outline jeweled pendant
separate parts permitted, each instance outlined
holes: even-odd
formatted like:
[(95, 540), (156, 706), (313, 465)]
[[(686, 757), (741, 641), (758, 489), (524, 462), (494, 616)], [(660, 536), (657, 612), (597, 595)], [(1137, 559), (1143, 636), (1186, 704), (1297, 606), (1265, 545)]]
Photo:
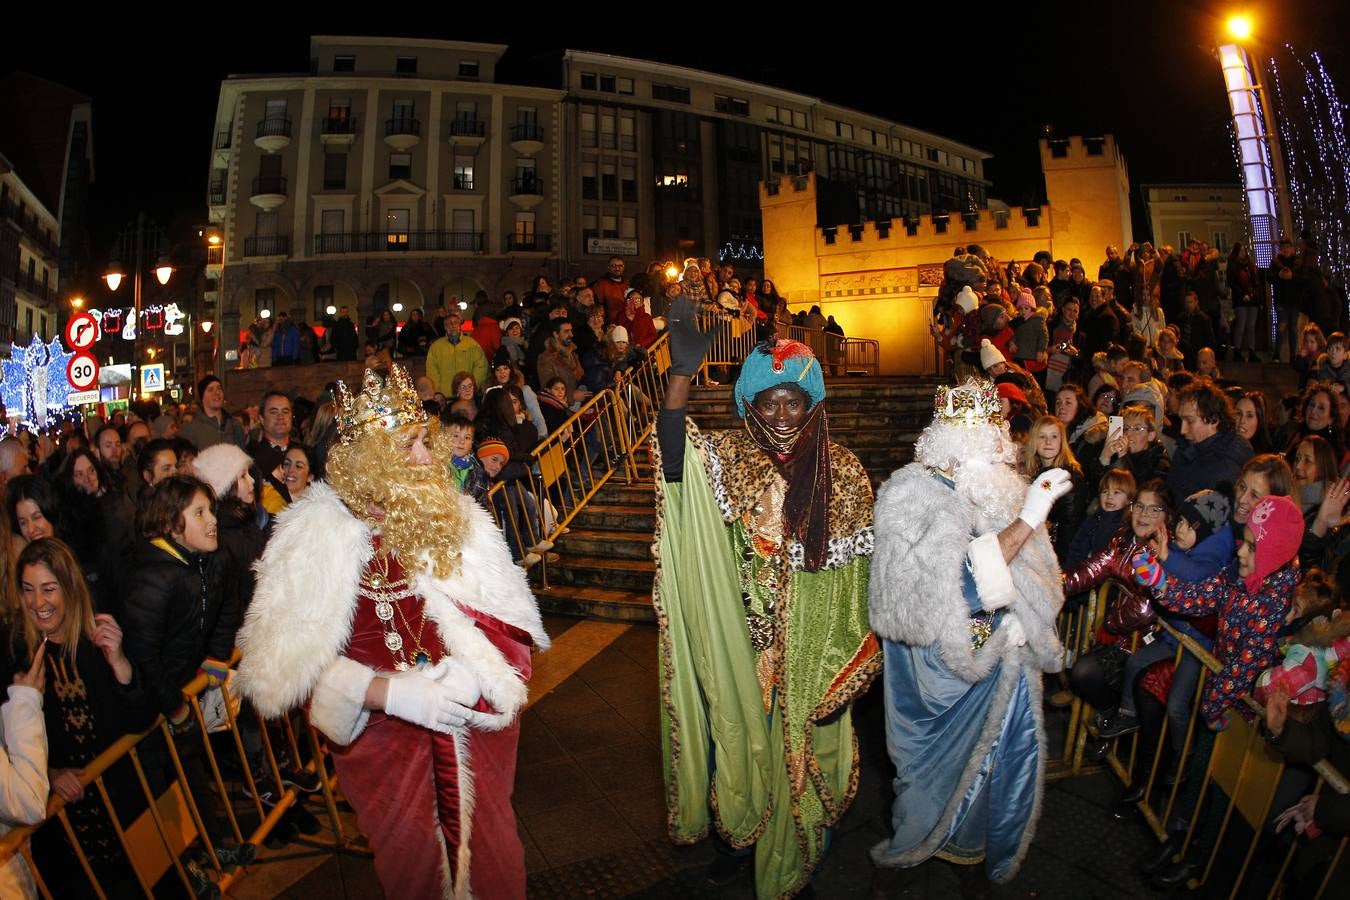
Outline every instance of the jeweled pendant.
[(407, 671), (410, 667), (406, 662), (402, 661), (397, 661), (394, 665), (395, 670), (400, 672)]
[(392, 603), (386, 600), (381, 600), (376, 603), (375, 610), (378, 619), (383, 622), (387, 622), (391, 621), (394, 615), (394, 609)]
[(418, 669), (430, 666), (431, 662), (429, 655), (425, 650), (420, 650), (415, 655), (414, 660), (414, 664)]
[(396, 632), (387, 632), (384, 636), (384, 642), (387, 648), (392, 652), (397, 652), (401, 650), (403, 646), (403, 639), (401, 635)]

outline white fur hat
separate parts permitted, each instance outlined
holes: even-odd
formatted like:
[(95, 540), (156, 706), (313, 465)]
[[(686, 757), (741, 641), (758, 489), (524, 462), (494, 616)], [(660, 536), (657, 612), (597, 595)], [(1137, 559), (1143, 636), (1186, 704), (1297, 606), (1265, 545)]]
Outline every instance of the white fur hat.
[(982, 367), (986, 372), (993, 366), (997, 364), (1006, 362), (1006, 359), (997, 347), (993, 345), (989, 339), (987, 338), (981, 340), (980, 357), (980, 362)]
[(198, 454), (193, 462), (194, 470), (197, 476), (210, 485), (217, 499), (223, 497), (233, 490), (239, 478), (252, 464), (252, 458), (243, 450), (231, 443), (221, 443), (209, 447)]
[(968, 314), (978, 308), (979, 302), (978, 298), (974, 291), (969, 285), (964, 285), (958, 294), (955, 301), (956, 305), (964, 312)]
[(627, 329), (623, 326), (615, 326), (610, 333), (610, 340), (615, 343), (629, 341), (629, 335)]

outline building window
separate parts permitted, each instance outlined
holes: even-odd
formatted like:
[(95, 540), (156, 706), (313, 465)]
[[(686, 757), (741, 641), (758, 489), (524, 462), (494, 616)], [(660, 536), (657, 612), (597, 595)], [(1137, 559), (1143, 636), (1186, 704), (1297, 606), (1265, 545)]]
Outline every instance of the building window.
[(345, 211), (341, 209), (326, 209), (321, 212), (320, 229), (320, 235), (334, 235), (343, 233), (345, 229)]
[(474, 101), (458, 101), (456, 104), (456, 120), (463, 122), (473, 122), (477, 120), (477, 103)]
[(1177, 247), (1179, 250), (1186, 247), (1192, 241), (1192, 234), (1188, 231), (1180, 231), (1178, 234), (1178, 240)]
[(395, 74), (402, 76), (415, 76), (417, 73), (417, 57), (407, 56), (397, 56), (396, 61)]
[(454, 159), (454, 189), (459, 190), (474, 190), (474, 157), (470, 155), (456, 155)]
[(255, 314), (259, 314), (264, 310), (274, 310), (275, 306), (275, 288), (268, 287), (255, 289)]
[(415, 102), (410, 99), (398, 99), (393, 102), (392, 107), (392, 118), (401, 123), (410, 123), (415, 117)]
[(347, 153), (324, 153), (323, 190), (337, 190), (344, 189), (346, 185)]
[(744, 99), (731, 97), (723, 95), (714, 95), (714, 107), (717, 112), (742, 116), (749, 116), (750, 112), (749, 102)]
[(852, 124), (843, 122), (836, 121), (835, 126), (836, 136), (850, 140), (854, 139), (854, 130)]
[(618, 238), (617, 221), (617, 216), (612, 213), (606, 213), (601, 215), (601, 237), (608, 238)]
[(618, 197), (616, 164), (612, 163), (603, 163), (600, 169), (600, 186), (602, 197), (607, 200), (612, 201)]
[(514, 223), (514, 242), (517, 247), (524, 249), (534, 249), (536, 244), (536, 225), (535, 212), (516, 212)]
[(600, 117), (600, 147), (610, 149), (617, 147), (616, 126), (616, 117), (612, 114), (602, 114)]
[(630, 114), (621, 114), (619, 118), (620, 138), (620, 149), (626, 151), (632, 151), (636, 149), (635, 126), (635, 118)]
[(634, 165), (626, 164), (621, 167), (620, 188), (620, 198), (622, 202), (629, 203), (637, 202), (636, 174)]
[(332, 71), (336, 73), (341, 72), (355, 72), (355, 55), (337, 55), (334, 59)]
[(595, 73), (589, 73), (583, 72), (580, 76), (580, 89), (592, 91), (597, 90), (597, 77)]
[(587, 148), (594, 148), (596, 145), (596, 115), (592, 112), (581, 112), (581, 146)]
[(480, 63), (477, 61), (460, 61), (458, 65), (458, 70), (459, 78), (467, 80), (478, 80), (480, 69)]
[(1212, 247), (1222, 254), (1229, 252), (1229, 246), (1226, 232), (1220, 231), (1215, 231), (1213, 235)]
[(411, 155), (406, 153), (395, 153), (390, 155), (389, 164), (389, 179), (408, 179), (412, 177), (412, 172)]
[(328, 306), (335, 306), (335, 298), (334, 285), (316, 285), (314, 289), (313, 297), (314, 303), (314, 311), (313, 315), (316, 322), (322, 321), (328, 314)]
[(617, 79), (618, 94), (634, 95), (634, 79), (621, 77)]
[(615, 75), (605, 75), (603, 74), (599, 76), (599, 90), (603, 92), (613, 93), (617, 92), (616, 79)]
[(632, 216), (624, 216), (621, 220), (621, 228), (619, 236), (625, 239), (637, 239), (637, 233), (636, 218)]
[(475, 209), (451, 209), (451, 229), (454, 233), (467, 235), (475, 233)]
[(690, 89), (686, 87), (653, 83), (652, 88), (652, 99), (684, 104), (690, 104)]
[(386, 236), (387, 246), (391, 247), (406, 248), (408, 241), (408, 235), (410, 219), (410, 209), (389, 209), (386, 214)]
[(597, 164), (593, 159), (582, 162), (581, 170), (582, 194), (583, 199), (596, 199), (598, 195)]
[(656, 181), (657, 186), (663, 188), (687, 188), (689, 185), (689, 175), (685, 172), (672, 172), (667, 174), (657, 176)]
[(597, 215), (593, 212), (588, 211), (583, 213), (581, 219), (583, 240), (598, 236), (597, 223)]
[(338, 120), (345, 121), (351, 118), (351, 102), (350, 98), (334, 98), (329, 100), (327, 116), (328, 120)]

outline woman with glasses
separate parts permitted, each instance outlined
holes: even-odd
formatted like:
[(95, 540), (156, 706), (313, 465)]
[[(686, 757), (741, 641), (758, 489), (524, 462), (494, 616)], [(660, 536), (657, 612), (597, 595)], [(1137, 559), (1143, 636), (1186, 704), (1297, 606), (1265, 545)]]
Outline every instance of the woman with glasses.
[(1092, 484), (1098, 484), (1104, 474), (1112, 468), (1118, 467), (1129, 471), (1139, 485), (1157, 477), (1165, 477), (1170, 467), (1170, 460), (1165, 447), (1159, 438), (1153, 413), (1145, 405), (1132, 405), (1122, 408), (1123, 431), (1111, 433), (1103, 444), (1100, 453), (1087, 457), (1088, 478)]

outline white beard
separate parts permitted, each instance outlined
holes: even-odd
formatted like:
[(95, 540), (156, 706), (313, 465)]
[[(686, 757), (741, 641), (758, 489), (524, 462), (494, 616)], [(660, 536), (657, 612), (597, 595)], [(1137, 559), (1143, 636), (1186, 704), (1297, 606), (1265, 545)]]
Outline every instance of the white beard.
[(925, 430), (916, 445), (916, 459), (925, 465), (950, 477), (959, 493), (973, 504), (987, 524), (999, 529), (1007, 526), (1019, 512), (1026, 492), (1026, 481), (1014, 468), (1019, 450), (1004, 426), (969, 427), (934, 423)]

